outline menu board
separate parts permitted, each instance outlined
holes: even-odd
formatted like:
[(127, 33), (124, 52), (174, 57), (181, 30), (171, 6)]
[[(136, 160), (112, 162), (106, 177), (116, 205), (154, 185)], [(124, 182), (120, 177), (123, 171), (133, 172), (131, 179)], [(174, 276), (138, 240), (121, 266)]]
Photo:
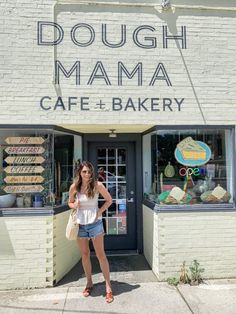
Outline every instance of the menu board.
[(42, 154), (44, 152), (44, 148), (41, 146), (18, 146), (20, 147), (14, 146), (10, 146), (5, 149), (5, 153), (18, 155), (31, 154)]
[(5, 162), (9, 165), (3, 169), (5, 170), (6, 176), (4, 179), (6, 185), (3, 190), (8, 193), (29, 193), (42, 192), (44, 188), (40, 183), (44, 182), (44, 178), (41, 174), (44, 172), (44, 168), (41, 164), (45, 161), (44, 157), (39, 155), (44, 153), (45, 150), (43, 146), (40, 145), (44, 143), (44, 139), (41, 137), (6, 137), (5, 142), (10, 145), (5, 148), (5, 152), (10, 155), (5, 158)]
[(5, 142), (8, 144), (17, 144), (21, 145), (37, 144), (42, 144), (44, 143), (44, 139), (41, 137), (9, 137), (5, 139)]
[(43, 157), (39, 156), (16, 156), (14, 157), (9, 157), (5, 158), (6, 163), (9, 164), (41, 164), (46, 160)]
[(44, 189), (45, 188), (41, 185), (9, 185), (5, 187), (4, 186), (4, 191), (8, 193), (27, 193), (42, 192)]
[(36, 173), (42, 173), (44, 170), (45, 169), (41, 166), (29, 165), (22, 165), (16, 166), (12, 165), (14, 166), (8, 166), (4, 169), (6, 173), (15, 174), (19, 174)]
[(42, 183), (44, 180), (45, 179), (41, 176), (6, 176), (4, 179), (5, 182), (8, 183), (14, 184), (19, 183)]

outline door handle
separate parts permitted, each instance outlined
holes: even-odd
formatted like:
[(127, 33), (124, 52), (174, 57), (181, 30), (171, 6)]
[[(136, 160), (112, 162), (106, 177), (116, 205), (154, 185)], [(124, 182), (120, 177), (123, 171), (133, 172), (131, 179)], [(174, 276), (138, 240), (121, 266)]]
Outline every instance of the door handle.
[(128, 203), (133, 203), (134, 202), (134, 198), (132, 197), (128, 199), (127, 200)]

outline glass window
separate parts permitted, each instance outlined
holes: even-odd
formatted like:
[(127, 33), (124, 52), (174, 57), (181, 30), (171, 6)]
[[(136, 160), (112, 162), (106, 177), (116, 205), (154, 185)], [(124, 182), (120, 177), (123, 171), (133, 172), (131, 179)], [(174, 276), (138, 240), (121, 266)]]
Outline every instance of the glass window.
[(82, 147), (81, 137), (76, 135), (67, 134), (63, 132), (54, 131), (54, 189), (53, 194), (55, 199), (54, 201), (54, 205), (62, 205), (67, 204), (69, 196), (69, 188), (73, 181), (82, 158), (82, 152), (81, 145)]
[(3, 208), (16, 207), (20, 208), (41, 207), (52, 206), (54, 200), (53, 193), (53, 169), (52, 165), (53, 159), (53, 151), (52, 147), (53, 139), (53, 130), (17, 129), (0, 129), (0, 207)]
[(143, 166), (144, 172), (143, 181), (145, 198), (162, 205), (210, 204), (217, 204), (233, 202), (232, 186), (233, 182), (232, 159), (233, 148), (232, 130), (217, 129), (158, 130), (145, 135), (143, 139)]
[(18, 207), (19, 208), (43, 208), (65, 204), (67, 204), (69, 187), (72, 182), (77, 167), (81, 160), (82, 153), (81, 150), (81, 137), (76, 135), (71, 135), (66, 133), (48, 129), (30, 129), (0, 129), (0, 208)]

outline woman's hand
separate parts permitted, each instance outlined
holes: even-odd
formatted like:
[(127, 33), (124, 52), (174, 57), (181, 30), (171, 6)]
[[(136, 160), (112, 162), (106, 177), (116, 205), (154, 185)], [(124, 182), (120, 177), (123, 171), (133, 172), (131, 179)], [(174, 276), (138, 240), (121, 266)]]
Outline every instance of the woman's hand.
[(102, 213), (104, 213), (100, 210), (102, 209), (98, 209), (96, 217), (96, 220), (100, 218), (98, 217), (102, 217)]
[(80, 204), (79, 200), (73, 200), (75, 201), (69, 200), (68, 205), (71, 209), (77, 210), (80, 206)]
[(80, 201), (77, 199), (76, 199), (73, 204), (73, 209), (79, 209), (80, 205)]

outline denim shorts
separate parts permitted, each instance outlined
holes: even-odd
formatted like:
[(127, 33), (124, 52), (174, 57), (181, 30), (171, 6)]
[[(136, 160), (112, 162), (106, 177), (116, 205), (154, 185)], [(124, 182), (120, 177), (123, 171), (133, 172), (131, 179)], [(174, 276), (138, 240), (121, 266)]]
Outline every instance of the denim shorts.
[(104, 230), (103, 226), (102, 219), (98, 219), (96, 222), (89, 224), (85, 224), (87, 225), (80, 224), (79, 227), (78, 237), (83, 238), (93, 238), (99, 235), (104, 234)]

